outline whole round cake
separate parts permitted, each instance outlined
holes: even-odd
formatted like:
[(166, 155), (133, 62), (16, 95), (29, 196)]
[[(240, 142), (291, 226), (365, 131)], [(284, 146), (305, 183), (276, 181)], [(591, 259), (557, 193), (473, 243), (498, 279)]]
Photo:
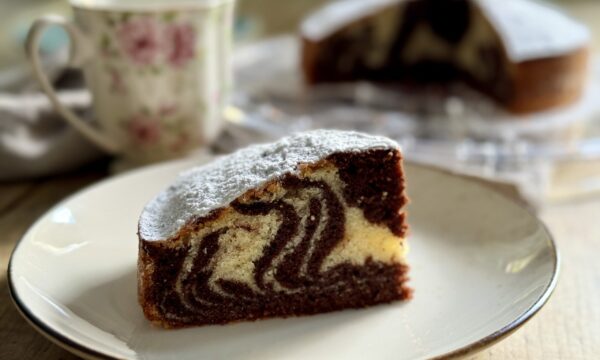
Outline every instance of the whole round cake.
[(588, 29), (553, 6), (532, 0), (339, 0), (329, 4), (309, 16), (303, 23), (301, 29), (303, 44), (302, 64), (306, 80), (309, 84), (363, 80), (412, 84), (416, 83), (458, 81), (465, 82), (494, 99), (503, 107), (513, 112), (521, 113), (545, 110), (572, 103), (579, 99), (586, 84), (587, 67), (590, 36)]
[(408, 268), (404, 259), (406, 251), (405, 237), (407, 227), (403, 210), (406, 201), (400, 149), (396, 143), (386, 138), (345, 131), (319, 130), (293, 135), (271, 144), (251, 146), (181, 174), (176, 181), (148, 204), (142, 212), (139, 223), (138, 294), (145, 316), (155, 324), (167, 328), (320, 313), (347, 308), (357, 308), (409, 298), (412, 292), (406, 286)]

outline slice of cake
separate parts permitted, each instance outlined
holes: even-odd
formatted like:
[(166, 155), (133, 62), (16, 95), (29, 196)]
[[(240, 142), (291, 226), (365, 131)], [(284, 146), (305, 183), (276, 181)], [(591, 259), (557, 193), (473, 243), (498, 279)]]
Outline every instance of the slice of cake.
[(588, 52), (591, 37), (587, 28), (550, 5), (528, 0), (341, 0), (327, 5), (308, 17), (302, 24), (303, 52), (302, 64), (307, 84), (364, 80), (415, 85), (430, 82), (465, 82), (494, 99), (504, 108), (517, 113), (539, 111), (573, 103), (579, 99), (586, 83)]
[(411, 291), (405, 286), (408, 266), (404, 263), (406, 226), (403, 208), (406, 203), (400, 148), (389, 139), (352, 132), (320, 130), (290, 136), (272, 144), (251, 146), (208, 164), (182, 173), (174, 183), (149, 203), (143, 211), (139, 224), (138, 294), (145, 316), (156, 325), (169, 328), (320, 313), (349, 308), (358, 308), (410, 298)]

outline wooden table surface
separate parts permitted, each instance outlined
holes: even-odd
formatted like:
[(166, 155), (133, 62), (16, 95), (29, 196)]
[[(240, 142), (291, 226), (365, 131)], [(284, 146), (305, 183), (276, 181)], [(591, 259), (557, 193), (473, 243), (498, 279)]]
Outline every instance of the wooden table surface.
[[(600, 359), (600, 197), (588, 197), (574, 202), (543, 207), (539, 215), (555, 236), (562, 258), (562, 268), (557, 288), (546, 306), (531, 320), (507, 339), (473, 357), (477, 359)], [(28, 325), (11, 303), (6, 282), (6, 269), (11, 251), (16, 243), (33, 222), (59, 200), (86, 186), (107, 176), (106, 163), (99, 163), (73, 173), (38, 180), (9, 183), (0, 183), (0, 359), (70, 359), (76, 357), (50, 342)], [(596, 34), (600, 35), (600, 4), (596, 1), (569, 4), (573, 11), (592, 26)], [(600, 40), (597, 35), (596, 44)]]

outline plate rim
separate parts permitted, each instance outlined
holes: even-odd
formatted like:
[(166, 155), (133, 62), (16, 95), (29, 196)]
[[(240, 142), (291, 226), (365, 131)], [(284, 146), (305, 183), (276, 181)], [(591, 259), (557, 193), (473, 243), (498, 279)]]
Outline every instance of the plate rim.
[[(87, 186), (66, 197), (52, 206), (31, 224), (15, 245), (11, 253), (7, 268), (7, 281), (10, 299), (19, 313), (36, 331), (55, 344), (70, 352), (82, 357), (94, 359), (120, 359), (113, 356), (84, 345), (61, 334), (50, 327), (41, 319), (34, 314), (17, 295), (14, 282), (13, 271), (13, 260), (22, 242), (46, 215), (58, 207), (74, 198), (94, 189), (146, 171), (153, 171), (160, 168), (173, 167), (187, 163), (193, 163), (193, 159), (183, 159), (155, 164), (132, 170), (98, 181)], [(455, 358), (477, 353), (493, 345), (509, 336), (537, 314), (548, 301), (556, 288), (560, 272), (561, 258), (556, 241), (552, 233), (544, 222), (528, 207), (522, 202), (498, 190), (476, 177), (457, 173), (431, 165), (406, 161), (404, 163), (461, 178), (466, 181), (478, 184), (495, 193), (509, 202), (525, 211), (538, 222), (550, 243), (553, 265), (551, 278), (540, 295), (530, 307), (508, 324), (492, 333), (460, 348), (451, 351), (432, 358), (438, 360)], [(206, 157), (210, 161), (211, 157)]]

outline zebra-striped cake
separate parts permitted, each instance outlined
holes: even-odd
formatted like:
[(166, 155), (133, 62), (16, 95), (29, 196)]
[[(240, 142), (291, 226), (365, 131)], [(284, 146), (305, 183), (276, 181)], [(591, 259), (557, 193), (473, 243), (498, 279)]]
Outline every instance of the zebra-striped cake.
[(410, 290), (405, 286), (407, 267), (404, 262), (406, 225), (402, 209), (406, 202), (399, 146), (389, 139), (352, 132), (322, 130), (297, 134), (272, 144), (252, 146), (185, 173), (147, 205), (140, 218), (138, 276), (139, 300), (147, 318), (158, 325), (169, 328), (315, 313), (365, 306), (409, 298)]

